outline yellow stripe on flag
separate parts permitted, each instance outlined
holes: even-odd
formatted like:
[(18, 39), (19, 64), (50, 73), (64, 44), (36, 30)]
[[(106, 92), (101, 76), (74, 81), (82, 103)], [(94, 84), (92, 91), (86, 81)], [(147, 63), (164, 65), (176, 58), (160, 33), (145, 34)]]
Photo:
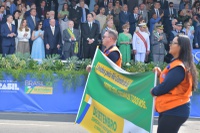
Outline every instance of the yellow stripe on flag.
[[(122, 133), (123, 131), (124, 123), (124, 119), (120, 117), (102, 105), (98, 102), (96, 100), (92, 99), (92, 102), (84, 118), (80, 124), (81, 125), (89, 131), (93, 133)], [(86, 102), (87, 100), (89, 95), (86, 95), (85, 100)]]

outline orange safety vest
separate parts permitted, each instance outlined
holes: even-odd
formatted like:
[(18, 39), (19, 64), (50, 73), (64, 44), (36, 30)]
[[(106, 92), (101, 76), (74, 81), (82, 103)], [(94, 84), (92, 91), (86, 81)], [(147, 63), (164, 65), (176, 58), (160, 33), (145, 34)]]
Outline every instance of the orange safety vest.
[(122, 61), (122, 56), (119, 50), (116, 46), (114, 46), (106, 52), (103, 53), (107, 56), (111, 53), (111, 52), (116, 51), (120, 54), (120, 58), (115, 62), (117, 66), (118, 65), (120, 67), (121, 67)]
[[(176, 107), (184, 104), (190, 101), (190, 97), (192, 94), (192, 75), (189, 73), (187, 77), (185, 76), (184, 80), (178, 85), (173, 89), (167, 93), (163, 95), (157, 96), (155, 101), (155, 105), (156, 111), (160, 113)], [(175, 60), (167, 66), (161, 73), (160, 78), (160, 83), (162, 83), (164, 81), (165, 77), (169, 71), (175, 67), (180, 66), (182, 66), (184, 68), (185, 72), (187, 71), (182, 61), (178, 60)]]

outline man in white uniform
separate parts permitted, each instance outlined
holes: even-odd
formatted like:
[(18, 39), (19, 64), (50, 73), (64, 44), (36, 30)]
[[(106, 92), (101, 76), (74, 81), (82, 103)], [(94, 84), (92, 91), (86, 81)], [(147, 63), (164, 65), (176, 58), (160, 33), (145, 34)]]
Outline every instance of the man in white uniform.
[(143, 62), (145, 61), (145, 57), (148, 57), (148, 55), (150, 52), (150, 47), (149, 34), (148, 34), (144, 31), (146, 31), (146, 23), (142, 23), (140, 24), (139, 25), (139, 31), (136, 31), (133, 36), (132, 44), (133, 48), (133, 51), (135, 55), (135, 61), (138, 62)]

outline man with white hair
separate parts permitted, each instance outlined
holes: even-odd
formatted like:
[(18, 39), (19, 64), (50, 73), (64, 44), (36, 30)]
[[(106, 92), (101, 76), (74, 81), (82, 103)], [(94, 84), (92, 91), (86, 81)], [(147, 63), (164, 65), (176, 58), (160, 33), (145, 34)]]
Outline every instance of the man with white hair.
[(74, 29), (74, 22), (70, 20), (68, 22), (68, 28), (63, 31), (63, 42), (64, 40), (63, 50), (62, 48), (64, 57), (66, 59), (72, 56), (76, 56), (78, 54), (79, 50), (79, 45), (80, 35), (80, 31), (76, 29)]

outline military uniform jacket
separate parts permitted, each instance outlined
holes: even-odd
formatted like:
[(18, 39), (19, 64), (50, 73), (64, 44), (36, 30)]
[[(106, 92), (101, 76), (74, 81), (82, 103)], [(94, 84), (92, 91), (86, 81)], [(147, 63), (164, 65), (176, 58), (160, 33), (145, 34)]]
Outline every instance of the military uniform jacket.
[[(167, 41), (165, 33), (161, 33), (159, 36), (159, 33), (155, 31), (154, 31), (151, 36), (151, 40), (152, 54), (158, 54), (162, 55), (165, 54), (165, 45), (167, 45), (168, 41)], [(164, 36), (163, 37), (163, 39), (159, 41), (158, 41), (160, 36)]]
[(146, 41), (147, 43), (147, 50), (144, 43), (140, 37), (135, 33), (137, 32), (134, 33), (132, 43), (133, 50), (136, 50), (138, 54), (139, 53), (146, 53), (146, 51), (150, 51), (150, 45), (149, 34), (145, 33), (147, 32), (142, 32), (139, 30), (138, 32), (141, 34)]

